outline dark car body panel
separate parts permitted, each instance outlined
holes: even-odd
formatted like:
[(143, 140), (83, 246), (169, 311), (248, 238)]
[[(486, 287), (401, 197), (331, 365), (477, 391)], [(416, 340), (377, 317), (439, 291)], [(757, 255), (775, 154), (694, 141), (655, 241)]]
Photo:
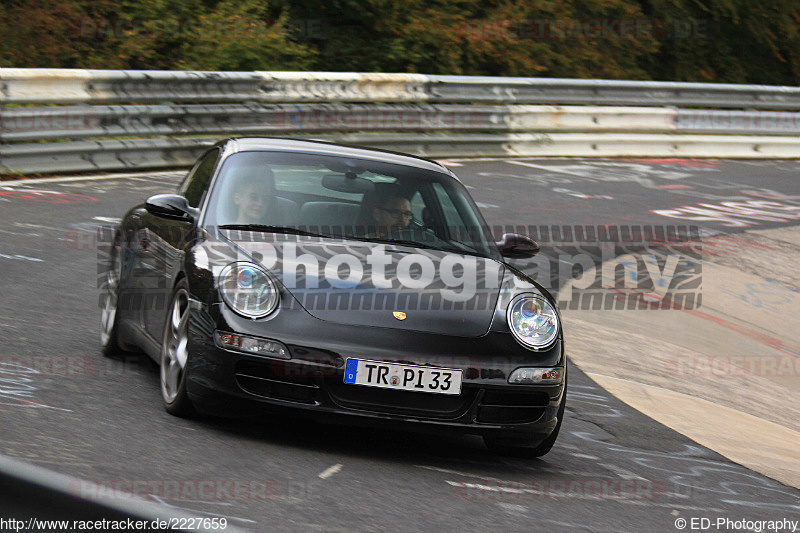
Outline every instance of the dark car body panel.
[[(455, 253), (439, 250), (417, 249), (407, 246), (386, 245), (343, 239), (325, 239), (265, 234), (256, 245), (256, 249), (268, 246), (275, 252), (275, 261), (270, 263), (269, 270), (306, 310), (311, 315), (324, 321), (347, 325), (383, 327), (399, 330), (432, 332), (452, 336), (477, 337), (486, 333), (491, 323), (505, 266), (489, 258), (464, 256), (459, 257), (476, 265), (476, 276), (488, 287), (472, 283), (460, 289), (473, 296), (446, 309), (439, 295), (448, 288), (437, 272), (424, 292), (402, 287), (395, 281), (392, 288), (376, 288), (367, 260), (372, 250), (381, 249), (382, 255), (395, 259), (383, 269), (382, 276), (389, 281), (397, 279), (397, 260), (412, 252), (428, 258), (435, 264), (440, 264), (444, 258)], [(347, 254), (358, 259), (365, 265), (364, 276), (361, 282), (351, 287), (334, 287), (321, 271), (312, 277), (305, 269), (285, 264), (288, 255), (290, 261), (297, 257), (311, 256), (316, 264), (324, 264), (336, 254)], [(236, 245), (241, 257), (259, 264), (258, 258), (247, 252), (248, 246), (253, 244), (252, 232), (239, 232), (225, 231), (224, 235)], [(400, 321), (394, 318), (391, 311), (407, 312), (407, 319)]]
[[(289, 407), (325, 417), (336, 414), (376, 422), (413, 422), (418, 426), (481, 434), (502, 431), (544, 438), (554, 429), (565, 386), (559, 385), (510, 385), (507, 380), (512, 371), (523, 366), (567, 368), (562, 331), (553, 344), (540, 352), (522, 346), (512, 334), (506, 321), (506, 308), (512, 297), (525, 292), (545, 297), (555, 308), (556, 302), (544, 288), (514, 268), (491, 257), (473, 257), (483, 274), (483, 283), (471, 287), (476, 295), (458, 304), (422, 305), (420, 291), (364, 288), (359, 304), (314, 305), (316, 294), (335, 295), (358, 292), (360, 287), (332, 287), (320, 273), (314, 283), (303, 277), (304, 286), (289, 286), (283, 274), (280, 249), (290, 244), (322, 260), (345, 250), (362, 258), (378, 243), (317, 239), (266, 233), (258, 238), (279, 250), (278, 261), (267, 268), (280, 283), (279, 311), (258, 321), (240, 316), (221, 301), (216, 281), (220, 266), (235, 261), (261, 261), (251, 235), (202, 226), (208, 194), (200, 208), (199, 224), (154, 216), (141, 205), (129, 210), (118, 229), (124, 271), (119, 287), (120, 343), (129, 347), (139, 346), (158, 362), (169, 296), (179, 277), (188, 281), (192, 305), (189, 327), (189, 358), (186, 369), (188, 397), (199, 404), (224, 408), (234, 399), (276, 407)], [(344, 383), (344, 365), (348, 357), (462, 370), (463, 392), (457, 396), (378, 389)], [(317, 143), (270, 139), (236, 139), (221, 143), (221, 160), (242, 150), (293, 151), (370, 159), (423, 168), (456, 179), (450, 171), (437, 163), (405, 155)], [(290, 358), (272, 358), (235, 351), (216, 344), (214, 331), (232, 332), (280, 341), (288, 348)], [(381, 244), (398, 257), (414, 251), (439, 262), (451, 252)], [(436, 278), (427, 291), (434, 296), (444, 288)], [(406, 312), (406, 320), (394, 318), (394, 311)], [(397, 274), (389, 269), (387, 279)]]

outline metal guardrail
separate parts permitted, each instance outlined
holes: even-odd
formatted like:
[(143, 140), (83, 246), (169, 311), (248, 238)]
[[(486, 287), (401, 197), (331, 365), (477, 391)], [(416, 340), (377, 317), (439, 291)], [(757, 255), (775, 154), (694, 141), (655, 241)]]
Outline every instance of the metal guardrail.
[(593, 105), (679, 106), (684, 107), (703, 107), (800, 110), (800, 87), (671, 82), (569, 79), (478, 77), (454, 76), (430, 76), (428, 91), (434, 96), (431, 100), (443, 102), (544, 103)]
[(309, 72), (126, 71), (53, 69), (0, 69), (0, 103), (95, 103), (181, 101), (210, 102), (252, 101), (263, 102), (413, 102), (448, 103), (623, 105), (704, 107), (800, 110), (800, 87), (668, 82), (533, 78), (450, 76), (411, 74)]
[(258, 135), (297, 134), (320, 132), (395, 131), (430, 131), (563, 132), (575, 131), (590, 132), (714, 133), (800, 135), (800, 112), (675, 109), (642, 107), (460, 105), (420, 104), (395, 105), (359, 104), (276, 104), (242, 103), (230, 104), (21, 107), (4, 109), (0, 115), (0, 141), (8, 143), (68, 138), (161, 136), (168, 135), (199, 135), (228, 133)]
[(142, 71), (80, 70), (64, 69), (0, 69), (0, 103), (106, 103), (129, 102), (148, 103), (166, 101), (216, 102), (249, 101), (272, 102), (362, 102), (388, 101), (419, 102), (428, 100), (425, 87), (429, 77), (424, 75), (400, 74), (284, 72)]
[(593, 80), (435, 76), (408, 74), (262, 72), (127, 71), (36, 69), (0, 69), (0, 173), (41, 173), (187, 166), (212, 139), (232, 135), (300, 135), (411, 152), (432, 157), (515, 155), (758, 157), (800, 157), (800, 98), (800, 87)]
[[(562, 133), (542, 134), (520, 133), (500, 134), (496, 133), (474, 134), (442, 133), (351, 133), (310, 135), (305, 138), (411, 153), (430, 158), (456, 157), (667, 157), (780, 159), (800, 157), (800, 143), (796, 137), (786, 136), (684, 135), (638, 133)], [(165, 139), (139, 139), (84, 141), (9, 145), (0, 148), (0, 172), (12, 170), (19, 174), (43, 174), (131, 169), (149, 169), (189, 167), (203, 151), (220, 137), (182, 137)]]

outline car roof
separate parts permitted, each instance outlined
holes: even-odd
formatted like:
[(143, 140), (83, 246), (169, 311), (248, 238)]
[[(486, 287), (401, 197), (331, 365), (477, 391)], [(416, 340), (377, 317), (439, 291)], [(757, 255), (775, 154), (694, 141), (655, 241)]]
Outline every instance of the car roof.
[(383, 150), (345, 145), (317, 140), (308, 140), (262, 137), (236, 137), (217, 143), (225, 146), (229, 153), (249, 151), (272, 151), (305, 153), (310, 154), (331, 155), (377, 161), (402, 165), (443, 173), (457, 180), (458, 178), (446, 167), (437, 162), (412, 155)]

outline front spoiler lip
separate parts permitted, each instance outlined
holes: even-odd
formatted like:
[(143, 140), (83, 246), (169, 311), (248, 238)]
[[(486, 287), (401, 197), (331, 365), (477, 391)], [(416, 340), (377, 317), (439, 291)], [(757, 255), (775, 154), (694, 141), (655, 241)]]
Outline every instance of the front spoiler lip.
[[(401, 429), (423, 433), (486, 435), (500, 432), (545, 438), (552, 432), (557, 422), (555, 415), (558, 407), (548, 407), (547, 412), (552, 410), (553, 415), (548, 418), (547, 413), (540, 420), (531, 423), (517, 424), (469, 423), (460, 421), (431, 419), (427, 418), (327, 406), (323, 404), (312, 405), (252, 395), (244, 396), (230, 396), (224, 399), (213, 390), (210, 397), (226, 403), (233, 399), (252, 406), (247, 414), (255, 416), (260, 414), (273, 412), (291, 416), (301, 416), (324, 423), (336, 423), (340, 421), (353, 425), (367, 427), (381, 427), (389, 429)], [(197, 387), (191, 387), (195, 390), (189, 393), (190, 400), (201, 404), (201, 411), (210, 396), (204, 394), (197, 394)]]

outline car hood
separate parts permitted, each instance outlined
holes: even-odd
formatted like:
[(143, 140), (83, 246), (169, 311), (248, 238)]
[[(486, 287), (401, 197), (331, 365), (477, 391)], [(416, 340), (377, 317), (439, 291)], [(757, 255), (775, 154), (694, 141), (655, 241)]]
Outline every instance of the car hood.
[(494, 259), (439, 250), (418, 248), (411, 246), (289, 235), (261, 234), (257, 240), (251, 232), (227, 231), (222, 234), (237, 249), (238, 259), (257, 262), (272, 274), (308, 313), (317, 318), (328, 322), (369, 327), (382, 327), (457, 336), (478, 337), (489, 331), (506, 267)]

